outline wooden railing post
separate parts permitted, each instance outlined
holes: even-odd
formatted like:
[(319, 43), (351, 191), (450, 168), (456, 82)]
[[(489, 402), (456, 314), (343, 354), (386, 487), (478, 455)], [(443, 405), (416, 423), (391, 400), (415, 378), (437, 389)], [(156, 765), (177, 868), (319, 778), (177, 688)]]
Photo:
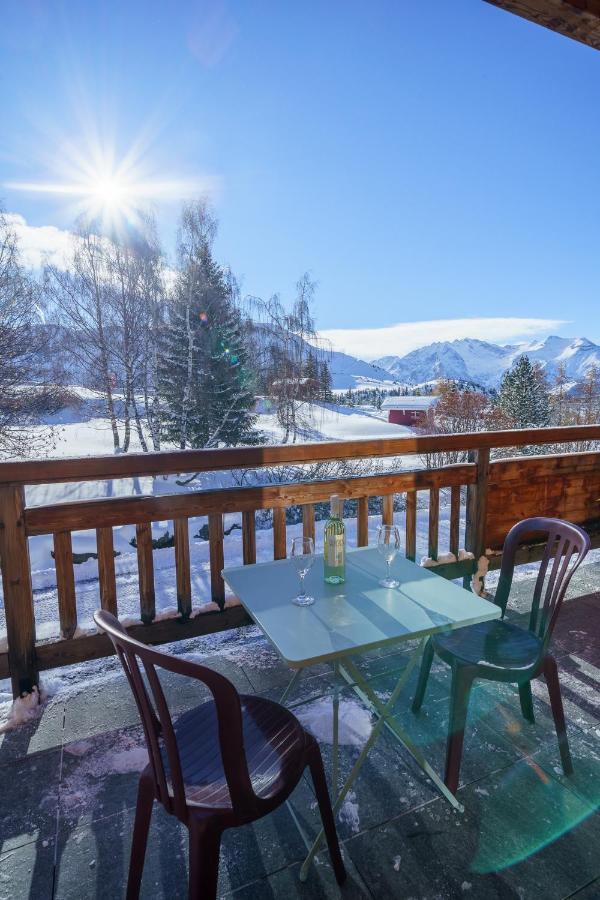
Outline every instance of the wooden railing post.
[(0, 486), (0, 560), (3, 584), (8, 646), (8, 656), (13, 694), (16, 698), (25, 692), (30, 692), (38, 680), (35, 645), (35, 624), (29, 552), (24, 520), (25, 499), (23, 486), (10, 484)]
[(212, 601), (222, 609), (224, 608), (225, 598), (225, 584), (221, 573), (224, 567), (224, 526), (222, 513), (212, 513), (208, 515), (209, 538), (209, 551), (211, 590)]
[[(490, 450), (485, 448), (469, 452), (469, 462), (476, 462), (476, 482), (467, 486), (465, 549), (473, 553), (476, 562), (485, 552), (488, 489), (490, 462)], [(465, 576), (465, 586), (470, 583), (470, 579)]]
[(358, 497), (357, 514), (357, 547), (363, 547), (368, 546), (368, 530), (369, 500), (368, 496)]

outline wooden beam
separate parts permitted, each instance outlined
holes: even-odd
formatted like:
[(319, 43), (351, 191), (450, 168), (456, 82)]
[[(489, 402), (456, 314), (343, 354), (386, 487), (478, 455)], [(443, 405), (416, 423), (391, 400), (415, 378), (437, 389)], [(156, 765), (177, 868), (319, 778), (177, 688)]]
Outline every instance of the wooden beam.
[(66, 639), (73, 638), (77, 625), (77, 616), (76, 597), (71, 532), (59, 532), (54, 534), (54, 554), (57, 584), (58, 605), (61, 636)]
[(600, 49), (600, 0), (485, 0), (490, 4), (515, 14), (538, 25), (545, 27), (596, 49)]
[(357, 547), (364, 547), (368, 546), (368, 532), (369, 500), (368, 496), (358, 497), (357, 518)]
[(9, 485), (0, 487), (0, 558), (1, 562), (8, 645), (8, 654), (13, 694), (15, 698), (24, 692), (30, 692), (38, 680), (35, 649), (35, 624), (29, 552), (24, 519), (24, 490), (22, 486)]
[(97, 541), (99, 584), (101, 607), (114, 615), (118, 615), (117, 608), (116, 579), (115, 572), (113, 535), (112, 528), (97, 528)]
[[(149, 627), (145, 625), (135, 625), (127, 627), (127, 632), (133, 637), (147, 644), (154, 645), (213, 633), (250, 624), (252, 620), (242, 606), (234, 606), (218, 612), (214, 611), (200, 614), (189, 620), (169, 619), (155, 622)], [(113, 647), (105, 634), (92, 634), (73, 639), (38, 644), (36, 648), (39, 668), (43, 670), (78, 662), (105, 657), (113, 653)], [(0, 678), (3, 673), (3, 660), (0, 654)]]
[(0, 463), (0, 484), (46, 484), (199, 471), (218, 471), (239, 468), (247, 469), (298, 463), (422, 454), (449, 451), (464, 451), (477, 448), (513, 447), (548, 443), (555, 444), (600, 440), (600, 425), (582, 425), (446, 435), (412, 436), (348, 441), (207, 450), (194, 450), (56, 459), (44, 459)]
[(136, 524), (136, 536), (141, 616), (142, 622), (147, 625), (151, 623), (155, 616), (155, 594), (152, 537), (151, 526), (148, 522)]
[(470, 463), (429, 470), (424, 469), (394, 474), (269, 485), (262, 487), (228, 488), (213, 491), (145, 496), (106, 498), (32, 507), (25, 511), (26, 528), (28, 536), (67, 530), (74, 531), (88, 529), (91, 522), (96, 527), (107, 527), (177, 518), (183, 518), (269, 508), (284, 508), (297, 504), (311, 503), (328, 500), (332, 494), (337, 494), (343, 499), (354, 499), (366, 494), (370, 496), (473, 483), (476, 477), (476, 467)]
[(225, 585), (222, 575), (222, 571), (224, 567), (224, 532), (223, 515), (220, 513), (213, 513), (208, 516), (209, 536), (209, 553), (210, 569), (211, 591), (212, 600), (223, 609), (225, 600)]
[(255, 510), (247, 510), (242, 513), (242, 527), (243, 549), (243, 561), (245, 565), (256, 563), (256, 531)]
[(286, 558), (287, 554), (286, 519), (286, 513), (285, 508), (273, 508), (273, 558), (277, 560)]
[(191, 574), (188, 519), (184, 518), (177, 518), (173, 520), (176, 570), (177, 598), (178, 610), (184, 619), (188, 618), (192, 609)]

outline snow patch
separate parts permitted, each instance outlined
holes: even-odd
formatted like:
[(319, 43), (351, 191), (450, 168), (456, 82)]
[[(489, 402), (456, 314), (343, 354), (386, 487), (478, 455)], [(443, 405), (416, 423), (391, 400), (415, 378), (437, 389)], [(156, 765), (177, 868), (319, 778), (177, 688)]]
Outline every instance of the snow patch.
[(452, 552), (439, 554), (436, 560), (430, 557), (423, 557), (421, 560), (421, 566), (427, 568), (433, 568), (437, 566), (453, 563), (457, 561), (456, 557)]
[(489, 560), (484, 555), (479, 558), (476, 571), (473, 575), (471, 581), (471, 589), (473, 593), (484, 598), (486, 594), (484, 587), (484, 580), (489, 568)]
[(10, 704), (0, 704), (0, 734), (11, 730), (25, 723), (37, 719), (41, 714), (43, 709), (42, 700), (38, 687), (34, 686), (31, 692), (24, 694), (16, 699)]
[(338, 817), (341, 822), (349, 826), (353, 833), (358, 833), (360, 830), (359, 807), (356, 798), (355, 792), (350, 791), (346, 797), (338, 813)]
[[(339, 744), (353, 746), (362, 747), (369, 737), (372, 729), (371, 713), (354, 699), (340, 701), (339, 708), (339, 725), (338, 738)], [(332, 699), (324, 698), (295, 711), (296, 716), (319, 742), (333, 744), (333, 714)]]
[[(113, 776), (117, 777), (141, 772), (149, 762), (146, 748), (129, 733), (115, 737), (104, 735), (97, 739), (92, 738), (76, 742), (65, 746), (65, 753), (73, 759), (73, 763), (65, 765), (66, 771), (60, 789), (60, 802), (66, 812), (75, 815), (78, 808), (83, 807), (88, 809), (93, 806), (102, 807), (102, 793), (106, 786), (105, 778)], [(106, 744), (109, 737), (112, 745)]]

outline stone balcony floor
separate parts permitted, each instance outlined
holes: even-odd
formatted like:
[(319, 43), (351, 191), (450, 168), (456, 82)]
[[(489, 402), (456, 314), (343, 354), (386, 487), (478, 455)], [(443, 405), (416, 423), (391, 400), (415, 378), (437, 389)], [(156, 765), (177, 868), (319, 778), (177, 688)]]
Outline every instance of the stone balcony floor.
[[(600, 898), (600, 598), (590, 570), (577, 584), (584, 595), (565, 603), (554, 639), (575, 771), (569, 779), (563, 776), (544, 682), (534, 685), (535, 726), (522, 719), (514, 687), (479, 682), (472, 695), (459, 793), (466, 813), (454, 812), (393, 740), (382, 733), (340, 815), (338, 826), (349, 878), (341, 890), (336, 886), (326, 852), (320, 853), (305, 885), (297, 879), (305, 848), (288, 808), (224, 836), (218, 893), (242, 900), (274, 898), (456, 898)], [(116, 661), (111, 658), (47, 674), (46, 680), (53, 692), (38, 720), (0, 736), (0, 899), (27, 898), (119, 898), (124, 895), (138, 776), (146, 757), (134, 702)], [(183, 653), (225, 673), (241, 691), (279, 698), (290, 674), (255, 628), (170, 645), (171, 652)], [(143, 898), (186, 897), (187, 842), (185, 829), (155, 805), (142, 888)], [(395, 713), (441, 772), (448, 712), (449, 669), (436, 661), (422, 713), (415, 717), (409, 710), (416, 673), (398, 702)], [(331, 673), (323, 666), (304, 678), (290, 702), (304, 701), (297, 711), (320, 739), (326, 768), (330, 759)], [(341, 773), (348, 772), (369, 726), (369, 716), (349, 689), (342, 692)], [(360, 664), (382, 696), (389, 692), (408, 658), (408, 648), (364, 657)], [(291, 802), (306, 834), (314, 835), (319, 824), (311, 784), (306, 780), (296, 789)], [(174, 711), (182, 711), (205, 699), (197, 683), (168, 680), (164, 685)], [(516, 618), (523, 616), (531, 581), (516, 585)]]

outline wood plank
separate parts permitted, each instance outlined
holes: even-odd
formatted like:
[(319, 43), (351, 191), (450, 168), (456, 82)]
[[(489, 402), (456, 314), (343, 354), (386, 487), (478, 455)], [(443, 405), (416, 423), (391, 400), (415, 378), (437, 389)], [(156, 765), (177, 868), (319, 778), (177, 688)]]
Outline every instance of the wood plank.
[[(515, 561), (515, 565), (524, 565), (541, 560), (545, 549), (545, 544), (541, 543), (526, 543), (517, 550)], [(587, 530), (591, 540), (591, 547), (594, 549), (600, 547), (600, 522), (596, 521), (595, 523), (591, 523)], [(502, 558), (502, 552), (489, 557), (489, 571), (493, 571), (501, 568)]]
[(223, 544), (224, 536), (223, 515), (220, 513), (213, 513), (208, 516), (209, 536), (210, 574), (211, 580), (211, 592), (212, 600), (222, 608), (225, 601), (225, 588), (224, 581), (221, 574), (224, 567), (224, 551)]
[(310, 538), (315, 542), (315, 509), (314, 504), (304, 504), (302, 508), (303, 524), (303, 537)]
[(394, 494), (384, 495), (382, 499), (382, 525), (393, 525), (394, 511)]
[(273, 551), (275, 560), (286, 558), (287, 552), (286, 541), (287, 543), (286, 528), (286, 512), (285, 508), (278, 507), (273, 509)]
[(489, 483), (490, 455), (489, 449), (483, 448), (475, 451), (477, 470), (477, 477), (475, 485), (469, 485), (467, 497), (465, 546), (468, 551), (473, 552), (476, 560), (486, 551), (487, 508)]
[(38, 676), (35, 647), (35, 626), (29, 550), (24, 521), (25, 495), (23, 486), (7, 485), (0, 487), (0, 561), (2, 576), (8, 647), (8, 657), (13, 694), (15, 698), (26, 692), (31, 692), (33, 686), (38, 684)]
[(348, 441), (252, 447), (128, 454), (93, 457), (30, 460), (0, 463), (0, 483), (43, 484), (189, 472), (203, 472), (225, 470), (236, 468), (257, 468), (289, 464), (378, 457), (388, 457), (449, 451), (462, 451), (478, 448), (512, 447), (545, 444), (561, 444), (600, 440), (600, 425), (584, 425), (533, 429), (527, 429), (445, 435), (415, 436)]
[(114, 554), (113, 533), (112, 528), (97, 528), (96, 533), (97, 541), (99, 586), (101, 607), (116, 616), (118, 614), (117, 607), (117, 599)]
[(460, 486), (453, 486), (451, 490), (450, 521), (449, 551), (457, 557), (458, 556), (460, 536), (460, 519), (461, 497), (461, 490)]
[(512, 484), (521, 487), (526, 479), (527, 484), (536, 479), (557, 478), (579, 474), (587, 476), (592, 475), (600, 476), (600, 453), (587, 451), (582, 453), (572, 454), (546, 455), (500, 460), (491, 463), (489, 477), (490, 486), (502, 486)]
[(155, 617), (155, 595), (152, 538), (151, 527), (149, 523), (136, 523), (136, 535), (141, 619), (144, 624), (149, 625)]
[(452, 563), (441, 564), (430, 569), (435, 574), (448, 580), (453, 580), (461, 578), (470, 580), (472, 575), (476, 570), (476, 565), (473, 560), (468, 559)]
[(593, 48), (600, 49), (600, 0), (486, 0), (490, 4), (503, 9), (538, 25), (545, 27)]
[(363, 547), (368, 546), (368, 526), (369, 500), (368, 496), (358, 497), (357, 516), (357, 547)]
[(406, 499), (406, 557), (415, 562), (416, 554), (416, 521), (417, 495), (415, 491), (408, 491)]
[(242, 530), (243, 552), (243, 563), (246, 565), (256, 563), (256, 523), (254, 510), (247, 510), (242, 513)]
[(432, 470), (419, 470), (383, 475), (270, 485), (253, 488), (231, 488), (212, 491), (174, 494), (107, 498), (33, 507), (24, 511), (28, 535), (45, 534), (63, 530), (77, 531), (91, 527), (106, 527), (183, 517), (188, 518), (205, 515), (227, 513), (327, 501), (333, 493), (344, 499), (354, 499), (364, 495), (375, 496), (429, 488), (433, 486), (443, 487), (474, 482), (477, 468), (469, 463)]
[(72, 549), (72, 540), (70, 532), (59, 532), (54, 535), (54, 555), (56, 572), (60, 630), (61, 636), (67, 640), (72, 638), (77, 627), (77, 614), (74, 569)]
[[(203, 613), (185, 621), (176, 619), (160, 620), (149, 625), (134, 625), (127, 628), (128, 633), (136, 639), (150, 645), (160, 644), (205, 635), (251, 624), (252, 620), (241, 605), (228, 608), (222, 611), (214, 611)], [(106, 635), (97, 633), (66, 641), (65, 640), (38, 644), (36, 648), (40, 671), (87, 660), (101, 658), (112, 655), (113, 651), (112, 645)], [(0, 657), (0, 676), (2, 675)]]
[(431, 488), (430, 492), (429, 503), (428, 532), (428, 554), (431, 559), (437, 560), (438, 554), (439, 515), (439, 489), (435, 488)]
[(191, 615), (192, 605), (191, 578), (188, 518), (177, 518), (173, 520), (174, 532), (174, 541), (176, 572), (177, 600), (178, 609), (183, 619), (187, 619)]

